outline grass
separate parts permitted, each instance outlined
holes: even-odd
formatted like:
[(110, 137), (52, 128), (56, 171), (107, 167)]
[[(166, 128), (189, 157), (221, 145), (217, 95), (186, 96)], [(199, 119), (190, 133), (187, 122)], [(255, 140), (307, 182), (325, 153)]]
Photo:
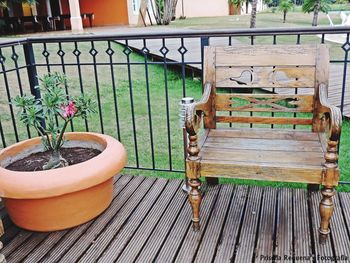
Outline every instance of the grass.
[[(78, 44), (81, 51), (80, 60), (81, 65), (80, 69), (72, 63), (78, 62), (72, 53), (75, 47), (72, 43), (63, 43), (62, 48), (65, 52), (63, 67), (61, 59), (57, 54), (58, 48), (57, 43), (47, 44), (47, 49), (50, 54), (51, 71), (65, 71), (70, 81), (69, 93), (73, 95), (81, 92), (79, 73), (84, 92), (100, 98), (102, 121), (105, 133), (120, 139), (127, 149), (129, 158), (128, 166), (136, 166), (138, 158), (139, 166), (147, 168), (168, 169), (170, 164), (174, 170), (183, 170), (183, 155), (182, 132), (178, 125), (179, 102), (185, 89), (187, 96), (191, 96), (197, 99), (201, 96), (201, 80), (186, 75), (184, 81), (181, 73), (167, 69), (162, 65), (148, 65), (148, 81), (146, 81), (145, 58), (134, 53), (130, 53), (130, 61), (134, 63), (143, 63), (138, 65), (134, 64), (129, 68), (125, 65), (100, 65), (95, 69), (92, 64), (93, 58), (89, 53), (92, 44), (86, 41)], [(171, 24), (172, 27), (181, 27), (198, 29), (203, 27), (208, 28), (246, 27), (249, 20), (247, 16), (217, 18), (194, 18), (183, 20), (178, 20)], [(281, 23), (282, 14), (262, 13), (258, 14), (258, 27), (279, 26), (305, 26), (311, 23), (312, 15), (292, 12), (288, 14), (286, 24)], [(350, 121), (344, 121), (343, 130), (341, 139), (340, 164), (343, 181), (350, 181)], [(8, 145), (15, 142), (14, 133), (7, 96), (5, 89), (0, 89), (0, 106), (1, 114), (0, 119)], [(183, 173), (173, 173), (127, 169), (124, 172), (129, 174), (173, 178), (183, 178)], [(300, 184), (261, 182), (242, 180), (223, 179), (222, 182), (233, 183), (277, 186), (300, 187)], [(18, 75), (16, 71), (7, 73), (7, 80), (12, 98), (19, 93)], [(43, 44), (35, 44), (36, 62), (42, 65), (37, 67), (39, 75), (44, 74), (48, 69), (45, 65), (45, 57), (41, 55), (43, 48)], [(109, 62), (109, 56), (104, 52), (108, 47), (106, 42), (95, 42), (95, 48), (99, 52), (95, 57), (97, 62)], [(120, 45), (111, 44), (114, 51), (113, 62), (126, 62), (127, 59)], [(89, 131), (101, 132), (101, 124), (98, 114), (89, 119)], [(24, 92), (29, 93), (29, 85), (25, 69), (18, 71)], [(12, 53), (11, 48), (3, 48), (2, 52), (7, 59), (5, 63), (7, 68), (14, 68), (15, 64), (10, 58)], [(25, 127), (16, 119), (20, 141), (27, 137)], [(345, 55), (338, 45), (332, 44), (331, 49), (333, 58)], [(295, 39), (285, 36), (277, 36), (278, 43), (295, 43)], [(20, 48), (15, 48), (19, 56), (18, 61), (20, 66), (24, 66), (24, 54)], [(85, 130), (85, 125), (83, 121), (74, 121), (74, 130)], [(302, 43), (319, 41), (316, 36), (302, 36)], [(258, 43), (271, 43), (271, 38), (263, 37), (258, 37), (254, 40)], [(341, 186), (337, 189), (344, 191), (350, 191), (350, 186)], [(325, 16), (321, 15), (320, 24), (326, 24)], [(245, 37), (237, 40), (244, 43), (250, 41)], [(5, 83), (4, 75), (0, 74), (0, 83)], [(154, 165), (152, 161), (152, 144), (153, 145)], [(138, 157), (135, 151), (135, 141), (137, 145)], [(150, 123), (149, 112), (153, 113)], [(134, 107), (130, 106), (132, 97)], [(96, 78), (99, 82), (97, 91)], [(171, 149), (167, 148), (170, 140)], [(172, 160), (168, 158), (170, 152)], [(116, 84), (113, 88), (113, 79)], [(152, 133), (149, 131), (152, 124)], [(169, 127), (166, 125), (169, 119)], [(135, 135), (133, 132), (135, 124)]]

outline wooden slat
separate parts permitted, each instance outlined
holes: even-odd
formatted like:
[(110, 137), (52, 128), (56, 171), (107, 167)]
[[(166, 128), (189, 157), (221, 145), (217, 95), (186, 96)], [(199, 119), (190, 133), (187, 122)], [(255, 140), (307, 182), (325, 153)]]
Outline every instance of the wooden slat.
[(237, 185), (234, 191), (234, 196), (233, 194), (231, 205), (230, 205), (226, 221), (224, 227), (222, 231), (222, 236), (220, 237), (220, 241), (217, 247), (214, 262), (219, 263), (225, 262), (229, 262), (233, 255), (235, 250), (236, 241), (239, 230), (240, 225), (244, 223), (242, 221), (244, 214), (244, 206), (247, 199), (248, 190), (248, 186), (241, 186)]
[(257, 245), (255, 251), (255, 262), (271, 262), (271, 258), (273, 257), (274, 246), (274, 242), (275, 220), (275, 216), (277, 212), (275, 208), (276, 204), (276, 196), (277, 192), (276, 189), (272, 189), (271, 187), (266, 187), (264, 190), (261, 212), (259, 229), (258, 233), (258, 238)]
[[(224, 94), (217, 94), (215, 98), (215, 106), (217, 111), (228, 111), (251, 112), (313, 112), (313, 95), (289, 95), (267, 94)], [(294, 107), (286, 107), (288, 106), (278, 104), (278, 102), (286, 102), (289, 101), (289, 105)], [(234, 101), (237, 99), (239, 101)]]
[[(129, 184), (124, 188), (119, 188), (117, 184), (117, 189), (123, 189), (120, 192), (110, 205), (109, 209), (100, 216), (95, 220), (91, 221), (73, 229), (51, 250), (49, 254), (42, 259), (42, 262), (55, 262), (65, 256), (67, 252), (71, 251), (79, 256), (82, 254), (86, 247), (88, 247), (94, 239), (94, 236), (98, 234), (106, 225), (114, 215), (117, 212), (121, 209), (125, 203), (128, 203), (134, 199), (129, 199), (134, 193), (137, 189), (141, 191), (145, 191), (144, 189), (148, 187), (149, 180), (145, 182), (145, 178), (139, 177), (133, 177)], [(146, 187), (143, 186), (146, 184)]]
[(216, 47), (216, 65), (219, 66), (280, 66), (314, 66), (316, 62), (316, 45), (278, 45), (271, 48), (271, 45), (233, 45), (235, 46)]
[[(222, 88), (315, 88), (315, 67), (258, 67), (253, 64), (252, 67), (241, 67), (238, 63), (233, 67), (216, 67), (216, 86)], [(277, 60), (273, 63), (279, 63)]]
[(300, 125), (312, 125), (312, 119), (304, 118), (295, 118), (273, 117), (254, 117), (228, 116), (216, 116), (216, 120), (217, 122), (228, 123), (246, 123), (267, 124), (281, 124)]
[[(164, 254), (162, 248), (161, 254), (157, 258), (156, 262), (172, 262), (173, 259), (176, 262), (190, 262), (194, 257), (197, 249), (200, 243), (200, 241), (204, 233), (212, 210), (215, 205), (218, 196), (219, 190), (221, 186), (214, 186), (208, 188), (206, 193), (202, 200), (200, 216), (201, 216), (201, 226), (200, 231), (195, 231), (190, 227), (188, 230), (186, 235), (183, 240), (179, 251), (175, 258), (172, 257), (173, 253), (169, 255)], [(191, 214), (187, 215), (187, 220), (191, 220)], [(175, 249), (175, 247), (169, 248), (170, 250)]]
[[(293, 189), (280, 188), (282, 189), (278, 189), (277, 202), (277, 210), (276, 239), (275, 244), (276, 242), (275, 255), (276, 259), (284, 259), (285, 256), (289, 257), (293, 257), (293, 207), (294, 203), (293, 202)], [(302, 218), (299, 219), (302, 220)]]
[[(115, 235), (112, 241), (104, 252), (104, 255), (98, 260), (101, 262), (134, 262), (137, 256), (134, 252), (135, 247), (140, 247), (140, 250), (146, 243), (148, 238), (157, 224), (166, 208), (169, 204), (177, 191), (182, 191), (179, 188), (182, 181), (178, 180), (174, 180), (168, 182), (168, 183), (161, 194), (155, 202), (150, 202), (154, 204), (150, 210), (146, 211), (147, 205), (142, 209), (135, 210), (127, 223), (119, 233)], [(86, 260), (87, 262), (94, 257), (82, 257), (82, 261)], [(90, 250), (85, 254), (88, 255)]]
[(242, 226), (241, 233), (237, 244), (235, 257), (235, 262), (250, 262), (253, 260), (253, 256), (256, 236), (258, 225), (260, 206), (263, 192), (263, 188), (254, 187), (250, 187), (247, 201), (247, 205), (243, 221), (244, 222)]
[(303, 189), (293, 189), (293, 193), (294, 193), (293, 197), (294, 217), (294, 252), (296, 257), (300, 257), (298, 262), (305, 262), (305, 263), (309, 262), (313, 255), (312, 250), (310, 231), (310, 225), (308, 207), (307, 201), (308, 197), (307, 195), (307, 191)]
[(270, 163), (273, 165), (277, 166), (282, 163), (285, 164), (290, 164), (291, 168), (295, 164), (307, 166), (309, 165), (318, 167), (317, 166), (321, 167), (324, 160), (323, 153), (321, 152), (304, 152), (282, 151), (258, 150), (251, 150), (239, 149), (239, 150), (228, 148), (219, 148), (203, 147), (201, 150), (200, 155), (204, 161), (210, 160), (215, 161), (231, 161), (231, 163), (240, 162), (246, 162), (258, 164), (261, 163)]
[(1, 251), (1, 253), (5, 255), (5, 257), (7, 257), (14, 251), (19, 247), (25, 242), (30, 239), (30, 238), (33, 234), (34, 233), (25, 230), (21, 230), (11, 241), (11, 242), (4, 247)]
[[(342, 208), (339, 201), (339, 195), (336, 194), (333, 198), (334, 206), (335, 207), (331, 220), (331, 227), (335, 255), (339, 257), (343, 256), (347, 256), (348, 257), (348, 261), (350, 261), (350, 237), (348, 234), (348, 230), (346, 226), (346, 222), (343, 216), (342, 212)], [(347, 236), (349, 238), (344, 238), (344, 236), (346, 237)]]
[[(205, 262), (212, 262), (215, 254), (217, 245), (218, 245), (221, 232), (224, 222), (226, 214), (227, 214), (234, 188), (233, 185), (223, 185), (220, 190), (219, 196), (215, 206), (212, 211), (211, 217), (210, 217), (207, 228), (197, 252), (194, 262), (200, 263)], [(231, 200), (234, 202), (236, 200)]]
[[(30, 253), (25, 259), (24, 262), (39, 262), (57, 243), (61, 242), (64, 237), (68, 234), (70, 234), (70, 229), (66, 229), (68, 230), (59, 231), (50, 233), (48, 236), (40, 245), (36, 246), (35, 250)], [(128, 176), (119, 176), (114, 178), (113, 199), (113, 200), (117, 197), (118, 197), (121, 192), (124, 188), (133, 178), (134, 177)], [(88, 224), (85, 225), (89, 225), (89, 222)]]
[(236, 162), (233, 164), (229, 161), (217, 161), (205, 160), (201, 162), (201, 176), (206, 176), (210, 177), (217, 176), (224, 176), (230, 178), (234, 173), (234, 178), (243, 179), (260, 180), (275, 181), (292, 182), (311, 183), (320, 184), (322, 176), (322, 169), (318, 168), (314, 168), (311, 166), (302, 166), (293, 164), (293, 166), (284, 166), (282, 163), (277, 166), (273, 166), (270, 164), (259, 163), (258, 165), (253, 163), (241, 162)]
[(152, 202), (158, 196), (156, 192), (162, 191), (166, 184), (166, 180), (164, 179), (146, 178), (144, 182), (139, 186), (125, 205), (120, 210), (118, 214), (114, 213), (113, 216), (109, 222), (109, 228), (113, 230), (112, 232), (107, 228), (105, 228), (106, 224), (100, 225), (100, 227), (96, 227), (84, 233), (84, 234), (72, 249), (70, 249), (61, 260), (64, 262), (74, 262), (81, 258), (81, 253), (87, 250), (89, 251), (93, 251), (94, 261), (98, 258), (114, 237), (114, 234), (118, 232), (132, 214), (136, 207), (142, 202), (145, 204), (146, 200)]
[[(176, 228), (178, 226), (175, 223), (179, 215), (183, 210), (187, 210), (189, 206), (187, 200), (187, 195), (181, 191), (177, 191), (175, 196), (167, 208), (159, 222), (157, 226), (152, 232), (146, 243), (140, 252), (135, 261), (140, 263), (145, 262), (152, 262), (155, 258), (158, 252), (161, 248), (163, 243), (165, 242), (168, 235), (172, 228)], [(186, 228), (185, 225), (181, 227)]]
[(204, 146), (211, 148), (218, 148), (223, 149), (224, 153), (224, 149), (249, 150), (272, 151), (302, 152), (308, 151), (311, 152), (322, 152), (322, 148), (320, 142), (316, 141), (296, 141), (292, 140), (270, 139), (244, 138), (213, 137), (210, 136), (206, 141)]
[(332, 231), (324, 243), (320, 243), (319, 234), (318, 230), (320, 223), (319, 205), (321, 198), (321, 194), (318, 192), (311, 192), (310, 194), (311, 206), (311, 216), (313, 225), (312, 228), (314, 238), (315, 242), (315, 252), (316, 262), (329, 262), (329, 257), (333, 257), (334, 256), (332, 250), (331, 239)]
[(210, 130), (209, 136), (212, 137), (242, 138), (248, 138), (271, 139), (288, 140), (309, 141), (319, 141), (317, 134), (307, 131), (283, 130), (274, 129), (254, 128), (248, 129), (240, 128), (242, 129), (233, 128), (228, 129), (214, 129)]
[(20, 245), (22, 246), (17, 247), (10, 255), (6, 256), (6, 260), (9, 262), (22, 262), (24, 258), (34, 250), (49, 234), (50, 233), (34, 233), (30, 238), (30, 242), (25, 242)]

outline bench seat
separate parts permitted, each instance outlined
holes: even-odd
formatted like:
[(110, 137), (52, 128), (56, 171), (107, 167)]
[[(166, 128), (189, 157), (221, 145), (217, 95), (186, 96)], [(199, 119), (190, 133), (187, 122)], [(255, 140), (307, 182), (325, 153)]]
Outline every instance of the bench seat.
[(267, 180), (274, 181), (295, 182), (321, 184), (325, 161), (320, 136), (316, 133), (306, 131), (284, 130), (264, 130), (260, 128), (256, 129), (215, 129), (209, 130), (199, 153), (201, 160), (201, 164), (200, 175), (206, 177), (232, 177), (242, 179)]

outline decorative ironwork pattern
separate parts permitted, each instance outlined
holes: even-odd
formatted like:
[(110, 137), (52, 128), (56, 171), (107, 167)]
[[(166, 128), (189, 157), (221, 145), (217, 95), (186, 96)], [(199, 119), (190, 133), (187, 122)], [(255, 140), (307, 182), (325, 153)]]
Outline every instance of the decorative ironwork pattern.
[[(71, 124), (71, 130), (96, 131), (111, 134), (120, 140), (128, 142), (127, 148), (129, 155), (128, 168), (168, 172), (183, 172), (183, 155), (181, 138), (176, 137), (179, 132), (177, 126), (177, 104), (182, 97), (189, 96), (196, 97), (202, 91), (193, 88), (200, 85), (201, 71), (205, 46), (212, 44), (235, 46), (241, 37), (249, 37), (251, 45), (260, 44), (260, 38), (265, 40), (270, 38), (269, 43), (277, 44), (283, 36), (288, 36), (288, 43), (294, 45), (303, 44), (304, 36), (314, 36), (314, 43), (324, 43), (328, 36), (336, 34), (345, 36), (344, 43), (338, 46), (337, 58), (331, 60), (331, 65), (339, 65), (341, 76), (341, 91), (339, 95), (339, 104), (342, 111), (346, 110), (348, 71), (350, 44), (349, 35), (350, 29), (346, 27), (326, 28), (318, 28), (233, 30), (180, 32), (172, 33), (151, 33), (123, 35), (87, 35), (43, 38), (33, 37), (16, 41), (4, 42), (0, 44), (0, 91), (3, 99), (0, 111), (0, 145), (4, 147), (26, 137), (30, 138), (32, 134), (28, 128), (18, 125), (12, 105), (8, 103), (13, 96), (31, 92), (36, 98), (40, 97), (40, 91), (35, 88), (38, 84), (37, 76), (49, 71), (62, 71), (73, 81), (67, 85), (66, 92), (73, 95), (81, 93), (93, 94), (98, 104), (98, 113), (94, 119)], [(217, 86), (236, 86), (242, 88), (253, 84), (268, 87), (271, 95), (279, 90), (281, 85), (290, 85), (294, 90), (294, 94), (280, 99), (269, 97), (265, 99), (252, 96), (243, 99), (233, 92), (223, 105), (231, 115), (234, 110), (252, 111), (251, 115), (263, 109), (272, 111), (270, 117), (280, 111), (289, 111), (291, 116), (310, 111), (310, 96), (299, 93), (299, 88), (314, 86), (309, 80), (313, 79), (310, 69), (286, 69), (276, 66), (257, 69), (248, 67), (239, 71), (229, 66), (221, 77), (217, 78)], [(304, 80), (303, 87), (293, 87), (294, 79)], [(155, 80), (161, 85), (161, 89), (154, 89)], [(238, 98), (241, 104), (236, 104)]]

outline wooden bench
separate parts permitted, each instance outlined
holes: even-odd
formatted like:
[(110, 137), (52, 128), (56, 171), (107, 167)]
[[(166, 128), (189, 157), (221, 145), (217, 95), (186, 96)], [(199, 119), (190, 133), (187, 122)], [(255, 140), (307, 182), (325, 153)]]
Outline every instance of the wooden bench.
[[(310, 184), (323, 185), (320, 207), (321, 221), (319, 231), (324, 237), (330, 232), (329, 224), (333, 211), (332, 197), (339, 180), (338, 155), (337, 151), (341, 127), (342, 116), (339, 109), (329, 104), (327, 100), (329, 53), (326, 45), (271, 45), (206, 47), (204, 59), (204, 87), (203, 96), (200, 101), (191, 104), (187, 107), (185, 124), (189, 139), (186, 163), (186, 174), (190, 187), (189, 198), (192, 208), (194, 229), (198, 231), (200, 224), (200, 205), (202, 198), (200, 176), (213, 179), (222, 177), (287, 182), (297, 182)], [(204, 135), (199, 138), (198, 133), (202, 119), (204, 119)], [(279, 89), (289, 90), (288, 95), (279, 95), (273, 92)], [(254, 88), (261, 88), (272, 92), (254, 93)]]

